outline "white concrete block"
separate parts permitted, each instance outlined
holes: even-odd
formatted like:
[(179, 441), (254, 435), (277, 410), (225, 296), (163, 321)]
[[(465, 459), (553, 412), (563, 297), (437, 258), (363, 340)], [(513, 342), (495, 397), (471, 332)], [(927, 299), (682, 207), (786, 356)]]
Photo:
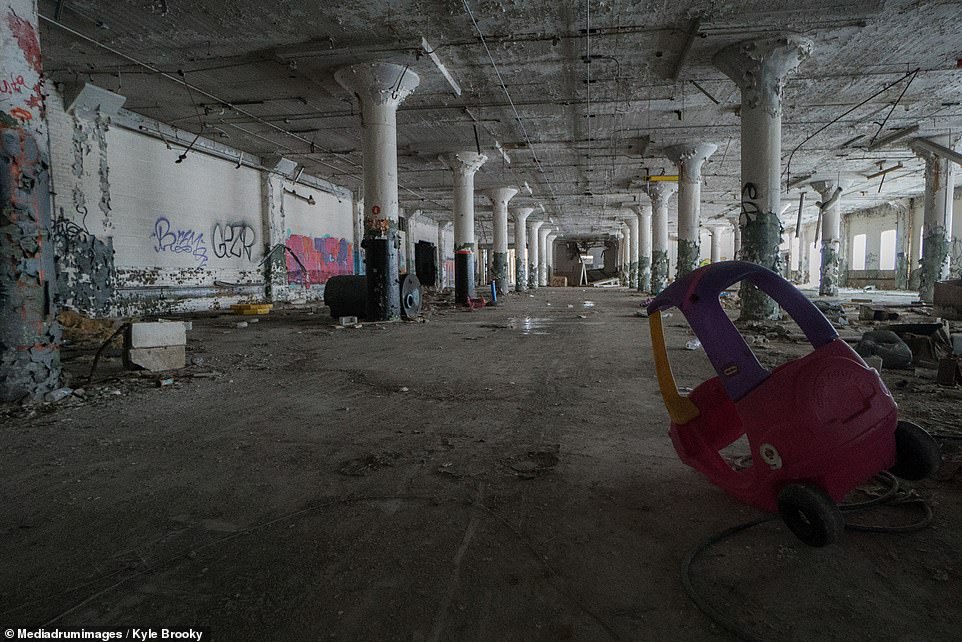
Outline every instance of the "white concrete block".
[(133, 349), (186, 345), (186, 329), (183, 322), (144, 322), (142, 323), (133, 323), (128, 334), (129, 339), (126, 347)]
[(125, 354), (125, 362), (128, 367), (140, 368), (156, 372), (184, 368), (186, 364), (186, 353), (185, 346), (176, 346), (145, 348), (135, 348), (128, 350)]

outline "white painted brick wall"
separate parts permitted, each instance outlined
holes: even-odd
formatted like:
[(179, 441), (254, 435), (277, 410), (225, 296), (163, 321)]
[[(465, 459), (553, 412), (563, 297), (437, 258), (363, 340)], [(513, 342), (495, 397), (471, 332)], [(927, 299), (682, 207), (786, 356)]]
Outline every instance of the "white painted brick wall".
[[(266, 237), (264, 185), (260, 171), (193, 149), (180, 164), (175, 162), (184, 150), (180, 146), (169, 150), (163, 141), (119, 126), (108, 126), (106, 138), (111, 211), (105, 216), (99, 207), (102, 191), (97, 129), (93, 121), (82, 117), (79, 122), (88, 139), (82, 146), (83, 175), (74, 175), (75, 117), (65, 113), (62, 98), (53, 92), (48, 103), (55, 212), (100, 238), (113, 237), (119, 291), (160, 294), (162, 288), (197, 289), (199, 295), (179, 302), (172, 310), (183, 311), (224, 307), (245, 297), (222, 294), (230, 290), (215, 290), (215, 283), (246, 284), (255, 289), (264, 282), (263, 267), (258, 266), (270, 243)], [(353, 246), (352, 205), (350, 198), (341, 198), (310, 187), (285, 181), (284, 186), (316, 201), (312, 206), (288, 194), (284, 195), (284, 239), (296, 234), (316, 238), (346, 238)], [(86, 217), (74, 195), (76, 191), (86, 203)], [(300, 283), (290, 283), (290, 290), (302, 289)]]

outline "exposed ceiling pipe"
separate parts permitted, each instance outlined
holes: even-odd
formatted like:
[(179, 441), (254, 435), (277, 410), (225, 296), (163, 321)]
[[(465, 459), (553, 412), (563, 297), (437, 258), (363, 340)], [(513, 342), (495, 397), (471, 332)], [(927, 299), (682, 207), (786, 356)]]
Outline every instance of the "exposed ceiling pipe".
[(701, 22), (701, 16), (696, 16), (690, 20), (685, 42), (670, 76), (671, 82), (677, 82), (681, 72), (687, 60), (694, 42), (698, 34)]
[(866, 148), (870, 151), (874, 151), (912, 134), (918, 131), (920, 127), (919, 123), (897, 130), (877, 140)]
[[(462, 0), (463, 5), (476, 31), (490, 63), (494, 70), (499, 83), (512, 110), (521, 132), (524, 139), (532, 153), (534, 162), (537, 166), (539, 173), (544, 174), (544, 170), (540, 160), (534, 150), (534, 147), (529, 136), (519, 112), (515, 105), (500, 71), (495, 61), (473, 12), (468, 4), (467, 0)], [(550, 184), (546, 184), (549, 190), (553, 202), (557, 208), (558, 206), (557, 200), (553, 189)]]
[(911, 146), (920, 148), (947, 159), (957, 164), (962, 165), (962, 154), (925, 138), (917, 138), (912, 141)]
[(441, 74), (451, 87), (455, 96), (460, 97), (462, 94), (462, 90), (459, 84), (439, 58), (436, 53), (436, 48), (432, 48), (424, 37), (422, 37), (421, 44), (421, 49), (435, 65)]

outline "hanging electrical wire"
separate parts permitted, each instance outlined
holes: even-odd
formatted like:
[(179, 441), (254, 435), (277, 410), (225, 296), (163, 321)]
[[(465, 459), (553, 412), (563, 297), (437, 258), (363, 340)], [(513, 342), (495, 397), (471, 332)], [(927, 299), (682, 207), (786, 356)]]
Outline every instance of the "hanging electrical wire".
[[(329, 155), (356, 169), (361, 169), (362, 165), (343, 154), (319, 146), (312, 140), (277, 125), (207, 91), (190, 83), (184, 78), (166, 72), (153, 65), (105, 44), (50, 17), (39, 14), (39, 19), (83, 40), (166, 79), (184, 86), (190, 91), (200, 94), (248, 118), (269, 128), (308, 145), (310, 153), (299, 152), (288, 146), (283, 146), (283, 150), (297, 156), (310, 157), (318, 152)], [(333, 171), (338, 175), (347, 176), (362, 182), (362, 178), (356, 174), (322, 159), (312, 158), (313, 161)], [(441, 205), (435, 201), (427, 198), (422, 193), (399, 184), (399, 188), (417, 197), (421, 200)], [(275, 146), (279, 143), (260, 135), (255, 136)], [(252, 133), (228, 122), (227, 124), (247, 134)]]
[(556, 210), (561, 211), (552, 186), (548, 180), (543, 167), (521, 117), (485, 39), (484, 35), (467, 0), (462, 0), (466, 12), (471, 20), (479, 39), (494, 70), (499, 83), (511, 108), (524, 140), (533, 155), (534, 162), (542, 176), (542, 181), (548, 189), (551, 200)]
[[(907, 73), (898, 79), (886, 85), (881, 89), (830, 121), (800, 142), (792, 151), (789, 155), (786, 167), (782, 174), (786, 177), (786, 185), (791, 179), (791, 164), (794, 156), (799, 150), (803, 146), (808, 142), (831, 126), (877, 97), (884, 93), (907, 78), (913, 77), (920, 72), (921, 68), (917, 68)], [(901, 94), (898, 99), (901, 100)], [(904, 96), (904, 89), (902, 93)]]

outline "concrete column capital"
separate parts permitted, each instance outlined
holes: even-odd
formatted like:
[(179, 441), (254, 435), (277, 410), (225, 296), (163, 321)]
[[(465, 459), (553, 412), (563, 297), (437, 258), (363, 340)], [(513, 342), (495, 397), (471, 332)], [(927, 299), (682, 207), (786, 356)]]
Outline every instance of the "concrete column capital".
[(739, 42), (725, 47), (714, 56), (713, 62), (721, 71), (731, 78), (742, 91), (742, 106), (752, 109), (763, 106), (773, 117), (781, 114), (781, 95), (786, 75), (794, 71), (811, 53), (814, 45), (810, 39), (793, 36), (783, 36)]
[(334, 75), (337, 82), (348, 91), (356, 95), (365, 105), (386, 105), (396, 107), (419, 86), (420, 80), (419, 75), (405, 65), (382, 62), (374, 62), (347, 66), (337, 70)]
[(487, 159), (486, 155), (480, 153), (469, 151), (462, 151), (443, 154), (439, 156), (440, 160), (453, 171), (458, 176), (473, 176), (483, 166)]
[(668, 147), (664, 151), (668, 159), (679, 168), (679, 181), (691, 183), (700, 183), (702, 179), (701, 170), (704, 163), (717, 149), (717, 145), (710, 143), (697, 143), (695, 144), (681, 144)]
[(528, 221), (528, 225), (531, 230), (536, 233), (539, 232), (540, 228), (547, 222), (545, 221), (533, 220), (535, 221)]
[(841, 194), (842, 191), (850, 186), (853, 182), (851, 178), (841, 177), (834, 177), (814, 180), (810, 183), (813, 189), (820, 195), (824, 202), (832, 199), (835, 194)]
[(479, 191), (484, 195), (492, 202), (492, 206), (496, 210), (500, 207), (506, 210), (510, 201), (520, 190), (516, 187), (504, 186), (484, 189)]
[(535, 208), (533, 207), (518, 207), (516, 208), (511, 208), (509, 212), (516, 223), (524, 223), (530, 214), (534, 212)]
[(678, 191), (678, 183), (669, 181), (650, 182), (645, 189), (652, 201), (653, 206), (657, 207), (662, 204), (667, 205), (672, 195)]

